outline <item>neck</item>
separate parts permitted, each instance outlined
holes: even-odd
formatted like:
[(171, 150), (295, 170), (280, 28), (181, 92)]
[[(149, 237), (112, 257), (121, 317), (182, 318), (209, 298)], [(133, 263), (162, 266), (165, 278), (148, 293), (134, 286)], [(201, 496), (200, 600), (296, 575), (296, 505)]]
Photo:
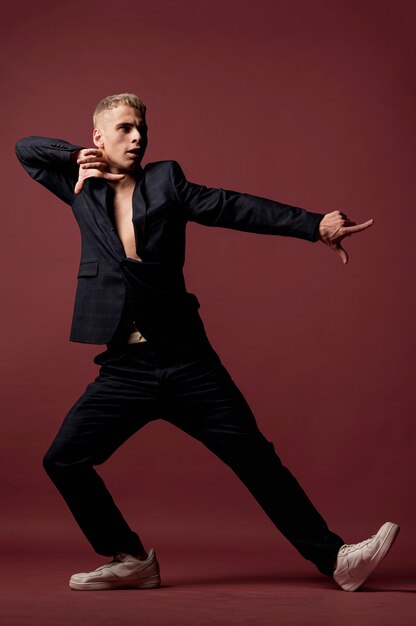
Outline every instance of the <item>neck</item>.
[(125, 178), (115, 181), (107, 180), (107, 184), (116, 192), (120, 192), (127, 191), (136, 185), (136, 183), (141, 177), (143, 171), (141, 167), (133, 172), (116, 172), (119, 173), (123, 173)]

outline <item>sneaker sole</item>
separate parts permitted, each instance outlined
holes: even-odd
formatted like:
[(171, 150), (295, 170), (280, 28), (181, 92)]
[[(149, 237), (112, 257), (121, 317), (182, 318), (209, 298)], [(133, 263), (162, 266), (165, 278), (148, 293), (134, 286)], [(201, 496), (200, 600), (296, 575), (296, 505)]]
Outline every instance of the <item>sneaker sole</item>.
[(161, 581), (157, 575), (148, 580), (140, 582), (131, 581), (112, 581), (100, 582), (96, 581), (88, 583), (89, 582), (83, 582), (69, 581), (69, 587), (73, 590), (85, 591), (123, 589), (150, 589), (160, 587)]
[(400, 527), (396, 524), (388, 522), (383, 525), (379, 531), (379, 534), (381, 531), (385, 532), (385, 537), (378, 551), (371, 560), (364, 576), (359, 579), (354, 581), (351, 578), (351, 585), (337, 581), (344, 591), (352, 592), (358, 589), (369, 577), (387, 554), (393, 545), (398, 535)]

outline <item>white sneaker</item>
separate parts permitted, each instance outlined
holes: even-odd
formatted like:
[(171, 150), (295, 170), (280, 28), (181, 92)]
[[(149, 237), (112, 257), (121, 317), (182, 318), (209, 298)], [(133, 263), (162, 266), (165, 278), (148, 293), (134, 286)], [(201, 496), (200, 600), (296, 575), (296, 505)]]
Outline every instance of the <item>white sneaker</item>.
[(354, 591), (363, 584), (386, 555), (393, 544), (399, 532), (399, 525), (387, 521), (374, 536), (357, 544), (344, 544), (339, 550), (333, 577), (343, 590), (348, 591)]
[(127, 588), (142, 589), (147, 589), (160, 586), (160, 572), (159, 565), (153, 547), (149, 552), (146, 560), (140, 560), (130, 555), (121, 553), (115, 556), (111, 562), (99, 567), (92, 572), (75, 574), (71, 576), (69, 583), (70, 588), (74, 590), (103, 590)]

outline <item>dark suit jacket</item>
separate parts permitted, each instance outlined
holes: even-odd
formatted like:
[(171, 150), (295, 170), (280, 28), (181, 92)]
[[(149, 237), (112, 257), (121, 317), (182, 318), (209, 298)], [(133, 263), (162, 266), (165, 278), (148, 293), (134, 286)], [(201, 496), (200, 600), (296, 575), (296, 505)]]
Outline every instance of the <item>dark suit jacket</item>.
[[(143, 272), (149, 272), (150, 280), (154, 270), (167, 270), (168, 281), (177, 292), (186, 293), (183, 272), (185, 256), (185, 233), (187, 220), (208, 226), (215, 226), (256, 233), (297, 237), (313, 242), (318, 240), (317, 227), (324, 214), (311, 212), (264, 198), (221, 188), (211, 188), (187, 181), (178, 162), (171, 160), (148, 163), (139, 170), (133, 196), (133, 219), (137, 255), (144, 261)], [(70, 206), (81, 231), (82, 244), (77, 287), (69, 341), (97, 344), (109, 343), (115, 335), (123, 314), (127, 293), (124, 272), (133, 266), (140, 273), (140, 262), (133, 260), (129, 262), (115, 228), (112, 201), (113, 190), (103, 178), (87, 178), (81, 192), (76, 196), (74, 189), (78, 176), (78, 165), (70, 159), (71, 152), (83, 148), (61, 139), (30, 136), (16, 142), (16, 154), (21, 164), (31, 177), (43, 185)], [(199, 304), (194, 294), (187, 294), (197, 309)]]

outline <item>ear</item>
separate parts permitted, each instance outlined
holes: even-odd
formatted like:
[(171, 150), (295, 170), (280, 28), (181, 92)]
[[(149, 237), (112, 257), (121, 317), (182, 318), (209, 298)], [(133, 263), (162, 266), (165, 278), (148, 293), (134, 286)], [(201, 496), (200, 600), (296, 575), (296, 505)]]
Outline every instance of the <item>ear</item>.
[(94, 145), (101, 149), (104, 147), (104, 143), (101, 130), (97, 128), (94, 128), (93, 133), (93, 139)]

